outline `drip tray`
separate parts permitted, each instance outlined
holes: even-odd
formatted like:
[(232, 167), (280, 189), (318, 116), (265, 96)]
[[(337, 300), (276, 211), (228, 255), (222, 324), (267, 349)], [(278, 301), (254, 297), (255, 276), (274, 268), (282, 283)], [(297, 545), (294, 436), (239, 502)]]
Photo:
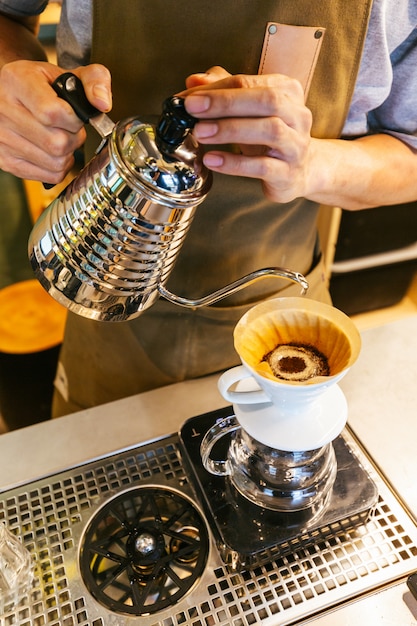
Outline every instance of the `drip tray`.
[[(228, 477), (213, 475), (203, 467), (200, 454), (200, 445), (205, 434), (217, 421), (234, 413), (231, 407), (215, 413), (201, 415), (190, 419), (182, 427), (180, 437), (193, 473), (200, 488), (206, 514), (217, 536), (219, 550), (225, 563), (233, 570), (256, 566), (263, 562), (270, 560), (272, 555), (280, 555), (288, 551), (291, 541), (302, 536), (314, 538), (314, 531), (328, 529), (329, 533), (334, 531), (333, 525), (337, 522), (347, 527), (365, 523), (378, 498), (378, 492), (376, 486), (341, 434), (333, 443), (338, 465), (337, 476), (327, 505), (319, 517), (313, 515), (311, 510), (287, 513), (271, 511), (253, 504), (241, 495), (233, 486)], [(226, 435), (215, 446), (214, 455), (225, 459), (231, 437)]]
[[(219, 554), (220, 534), (210, 515), (204, 516), (202, 490), (190, 470), (184, 446), (176, 433), (120, 450), (0, 493), (0, 519), (30, 552), (34, 567), (33, 585), (17, 604), (0, 608), (0, 626), (237, 626), (270, 626), (309, 623), (317, 615), (403, 580), (417, 569), (417, 525), (349, 429), (343, 432), (343, 441), (378, 488), (378, 501), (365, 523), (360, 523), (361, 514), (307, 532), (256, 554), (263, 562), (258, 566), (233, 572)], [(152, 555), (149, 563), (146, 548), (148, 539), (159, 545), (163, 536), (165, 548), (162, 558), (167, 576), (153, 570), (156, 565)], [(130, 588), (126, 586), (126, 574), (133, 566), (132, 584), (136, 585), (135, 596), (129, 601)], [(202, 421), (209, 424), (228, 415), (227, 410), (214, 412)], [(133, 605), (143, 605), (147, 614), (132, 615)], [(122, 547), (129, 547), (130, 561), (123, 561)], [(137, 548), (144, 545), (146, 554), (137, 554)], [(169, 595), (174, 604), (164, 606)], [(130, 520), (140, 520), (140, 526), (132, 525)], [(106, 561), (110, 550), (112, 563)], [(112, 597), (108, 603), (103, 593)], [(85, 550), (90, 544), (89, 558)], [(158, 581), (158, 591), (152, 586)], [(113, 591), (106, 585), (111, 582)]]

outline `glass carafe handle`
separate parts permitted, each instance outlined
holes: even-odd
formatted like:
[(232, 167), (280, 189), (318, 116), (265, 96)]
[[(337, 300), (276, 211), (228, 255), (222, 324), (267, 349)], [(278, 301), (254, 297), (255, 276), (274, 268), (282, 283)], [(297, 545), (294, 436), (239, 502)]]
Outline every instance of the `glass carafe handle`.
[(215, 475), (225, 476), (230, 474), (230, 464), (228, 460), (215, 460), (210, 457), (213, 448), (217, 441), (227, 434), (234, 432), (240, 428), (235, 416), (229, 416), (216, 422), (205, 435), (201, 444), (200, 451), (203, 465), (206, 470)]

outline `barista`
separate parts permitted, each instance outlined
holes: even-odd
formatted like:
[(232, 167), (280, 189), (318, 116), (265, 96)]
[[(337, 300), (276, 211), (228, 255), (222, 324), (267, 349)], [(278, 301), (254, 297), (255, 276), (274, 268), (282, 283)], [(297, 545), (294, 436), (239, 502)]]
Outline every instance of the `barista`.
[[(186, 109), (200, 119), (194, 131), (198, 140), (208, 148), (204, 162), (215, 174), (213, 189), (196, 215), (167, 288), (186, 297), (196, 298), (262, 266), (283, 266), (306, 274), (310, 284), (310, 297), (329, 301), (321, 264), (316, 228), (317, 210), (321, 203), (353, 209), (410, 201), (417, 197), (417, 143), (413, 93), (417, 82), (416, 43), (417, 5), (389, 0), (373, 0), (356, 0), (354, 16), (344, 0), (326, 3), (286, 0), (258, 2), (213, 1), (209, 3), (130, 0), (64, 0), (58, 37), (59, 67), (43, 62), (45, 57), (36, 39), (37, 17), (46, 3), (40, 0), (0, 1), (0, 52), (4, 66), (0, 76), (0, 167), (19, 176), (57, 183), (73, 165), (73, 151), (84, 143), (85, 131), (67, 103), (58, 99), (49, 84), (66, 68), (73, 68), (83, 82), (90, 102), (103, 111), (111, 110), (115, 120), (132, 115), (157, 116), (165, 96), (183, 91), (186, 78)], [(237, 363), (232, 341), (233, 326), (248, 308), (263, 298), (299, 294), (298, 288), (264, 280), (215, 306), (191, 312), (161, 300), (135, 320), (121, 324), (94, 322), (70, 313), (56, 381), (55, 415), (60, 415), (170, 383), (219, 371)], [(110, 71), (112, 78), (113, 109), (111, 104)]]

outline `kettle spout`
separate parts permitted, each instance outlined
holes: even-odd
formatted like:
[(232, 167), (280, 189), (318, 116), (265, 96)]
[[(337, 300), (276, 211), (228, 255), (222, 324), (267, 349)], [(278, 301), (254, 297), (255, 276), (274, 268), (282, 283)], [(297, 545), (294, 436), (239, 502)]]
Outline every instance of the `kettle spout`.
[(309, 287), (308, 282), (302, 273), (283, 268), (273, 267), (268, 268), (263, 268), (250, 273), (227, 285), (216, 291), (201, 298), (193, 300), (176, 295), (166, 289), (160, 284), (158, 287), (159, 294), (167, 300), (177, 305), (189, 308), (199, 308), (213, 304), (218, 301), (235, 293), (261, 279), (266, 278), (274, 278), (287, 279), (300, 285), (301, 289), (301, 295), (305, 295)]

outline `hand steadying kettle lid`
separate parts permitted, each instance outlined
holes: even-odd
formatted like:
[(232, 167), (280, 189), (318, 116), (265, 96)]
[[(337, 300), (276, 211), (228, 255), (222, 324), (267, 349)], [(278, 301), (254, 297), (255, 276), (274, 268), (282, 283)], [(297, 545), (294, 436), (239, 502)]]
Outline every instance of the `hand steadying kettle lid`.
[(304, 293), (309, 285), (302, 274), (281, 268), (264, 268), (247, 275), (203, 298), (192, 300), (171, 293), (165, 287), (197, 207), (205, 198), (211, 186), (211, 173), (203, 166), (198, 145), (190, 132), (197, 120), (187, 113), (181, 98), (174, 96), (165, 101), (159, 122), (154, 126), (132, 118), (114, 124), (109, 117), (93, 107), (86, 98), (81, 81), (74, 74), (64, 73), (52, 84), (58, 95), (69, 102), (80, 119), (91, 124), (101, 135), (103, 140), (95, 156), (43, 213), (33, 228), (29, 241), (29, 258), (37, 279), (54, 298), (70, 310), (85, 317), (101, 321), (124, 321), (137, 317), (161, 296), (181, 306), (196, 308), (211, 304), (239, 290), (258, 279), (271, 276), (288, 279), (299, 283)]

